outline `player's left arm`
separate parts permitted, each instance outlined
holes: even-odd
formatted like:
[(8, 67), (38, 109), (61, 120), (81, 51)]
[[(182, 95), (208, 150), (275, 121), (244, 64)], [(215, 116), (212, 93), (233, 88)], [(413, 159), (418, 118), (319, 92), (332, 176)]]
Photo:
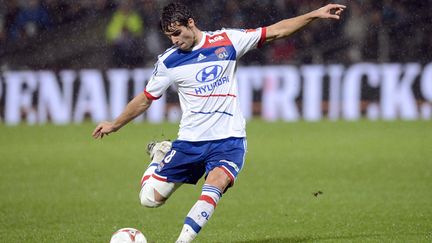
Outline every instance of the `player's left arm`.
[(345, 5), (335, 4), (329, 4), (325, 6), (318, 9), (302, 15), (292, 18), (283, 20), (267, 27), (266, 30), (266, 37), (265, 41), (268, 42), (278, 39), (284, 38), (289, 36), (307, 25), (316, 19), (322, 18), (323, 19), (334, 19), (339, 20), (341, 14), (346, 7)]

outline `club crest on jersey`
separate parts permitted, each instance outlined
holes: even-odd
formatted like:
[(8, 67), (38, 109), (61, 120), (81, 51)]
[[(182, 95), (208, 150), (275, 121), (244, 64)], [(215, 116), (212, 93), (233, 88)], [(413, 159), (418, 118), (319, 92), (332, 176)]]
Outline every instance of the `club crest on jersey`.
[(210, 82), (215, 80), (219, 78), (219, 77), (222, 73), (223, 69), (223, 67), (219, 65), (212, 65), (204, 68), (199, 71), (196, 76), (196, 80), (199, 82)]
[(225, 47), (221, 47), (221, 48), (216, 49), (214, 53), (215, 53), (218, 58), (218, 59), (223, 60), (225, 60), (228, 56), (228, 52)]

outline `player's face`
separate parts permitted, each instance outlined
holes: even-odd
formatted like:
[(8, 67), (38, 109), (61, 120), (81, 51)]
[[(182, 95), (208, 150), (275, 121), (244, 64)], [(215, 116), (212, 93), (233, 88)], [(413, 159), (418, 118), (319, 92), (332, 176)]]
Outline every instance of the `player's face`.
[(193, 48), (197, 41), (196, 39), (196, 35), (194, 31), (194, 25), (189, 22), (188, 26), (184, 26), (179, 24), (180, 23), (173, 23), (170, 27), (168, 32), (165, 32), (165, 35), (170, 39), (172, 43), (184, 51), (189, 51)]

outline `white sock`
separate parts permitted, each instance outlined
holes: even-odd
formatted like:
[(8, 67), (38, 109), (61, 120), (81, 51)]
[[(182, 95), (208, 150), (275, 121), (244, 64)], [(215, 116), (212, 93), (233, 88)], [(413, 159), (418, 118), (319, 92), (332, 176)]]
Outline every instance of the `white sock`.
[(207, 222), (212, 215), (216, 206), (222, 195), (221, 191), (216, 187), (204, 183), (201, 196), (189, 212), (185, 220), (183, 228), (177, 241), (175, 242), (182, 243), (189, 243), (194, 239), (201, 229)]

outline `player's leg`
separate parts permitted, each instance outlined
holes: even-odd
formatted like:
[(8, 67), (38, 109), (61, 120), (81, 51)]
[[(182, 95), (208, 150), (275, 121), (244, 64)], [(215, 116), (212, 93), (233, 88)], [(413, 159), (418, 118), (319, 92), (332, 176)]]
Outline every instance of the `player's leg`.
[[(141, 204), (147, 207), (160, 207), (178, 187), (184, 183), (195, 184), (202, 176), (206, 170), (203, 157), (204, 152), (200, 153), (202, 150), (202, 143), (192, 143), (184, 141), (179, 141), (177, 140), (167, 146), (154, 147), (151, 151), (155, 151), (152, 162), (144, 174), (142, 181), (142, 188), (140, 194), (140, 198)], [(162, 153), (155, 153), (159, 151)], [(162, 156), (156, 156), (159, 154)]]
[(162, 161), (166, 154), (171, 148), (171, 142), (167, 141), (163, 141), (158, 143), (150, 143), (147, 149), (151, 159), (151, 163), (150, 164), (144, 173), (141, 180), (141, 190), (139, 195), (140, 201), (143, 206), (153, 208), (158, 207), (164, 204), (169, 197), (181, 184), (177, 183), (167, 182), (154, 175), (154, 173), (157, 168)]
[(220, 168), (214, 168), (208, 175), (204, 185), (203, 184), (202, 192), (198, 200), (191, 209), (188, 214), (186, 218), (181, 232), (179, 237), (176, 242), (179, 243), (188, 243), (192, 241), (197, 235), (213, 214), (214, 211), (223, 193), (228, 186), (231, 182), (231, 178)]
[(197, 235), (213, 214), (216, 207), (223, 193), (229, 186), (233, 185), (235, 179), (243, 166), (246, 147), (245, 139), (239, 138), (234, 139), (229, 139), (221, 145), (217, 146), (218, 150), (212, 152), (216, 155), (212, 157), (212, 162), (209, 162), (206, 167), (208, 172), (206, 180), (203, 186), (201, 195), (186, 217), (185, 222), (177, 242), (182, 243), (191, 242)]
[(153, 175), (148, 179), (147, 179), (142, 187), (139, 195), (140, 201), (143, 206), (151, 208), (155, 208), (160, 206), (164, 204), (165, 202), (176, 189), (180, 187), (181, 183), (168, 182), (157, 179)]

